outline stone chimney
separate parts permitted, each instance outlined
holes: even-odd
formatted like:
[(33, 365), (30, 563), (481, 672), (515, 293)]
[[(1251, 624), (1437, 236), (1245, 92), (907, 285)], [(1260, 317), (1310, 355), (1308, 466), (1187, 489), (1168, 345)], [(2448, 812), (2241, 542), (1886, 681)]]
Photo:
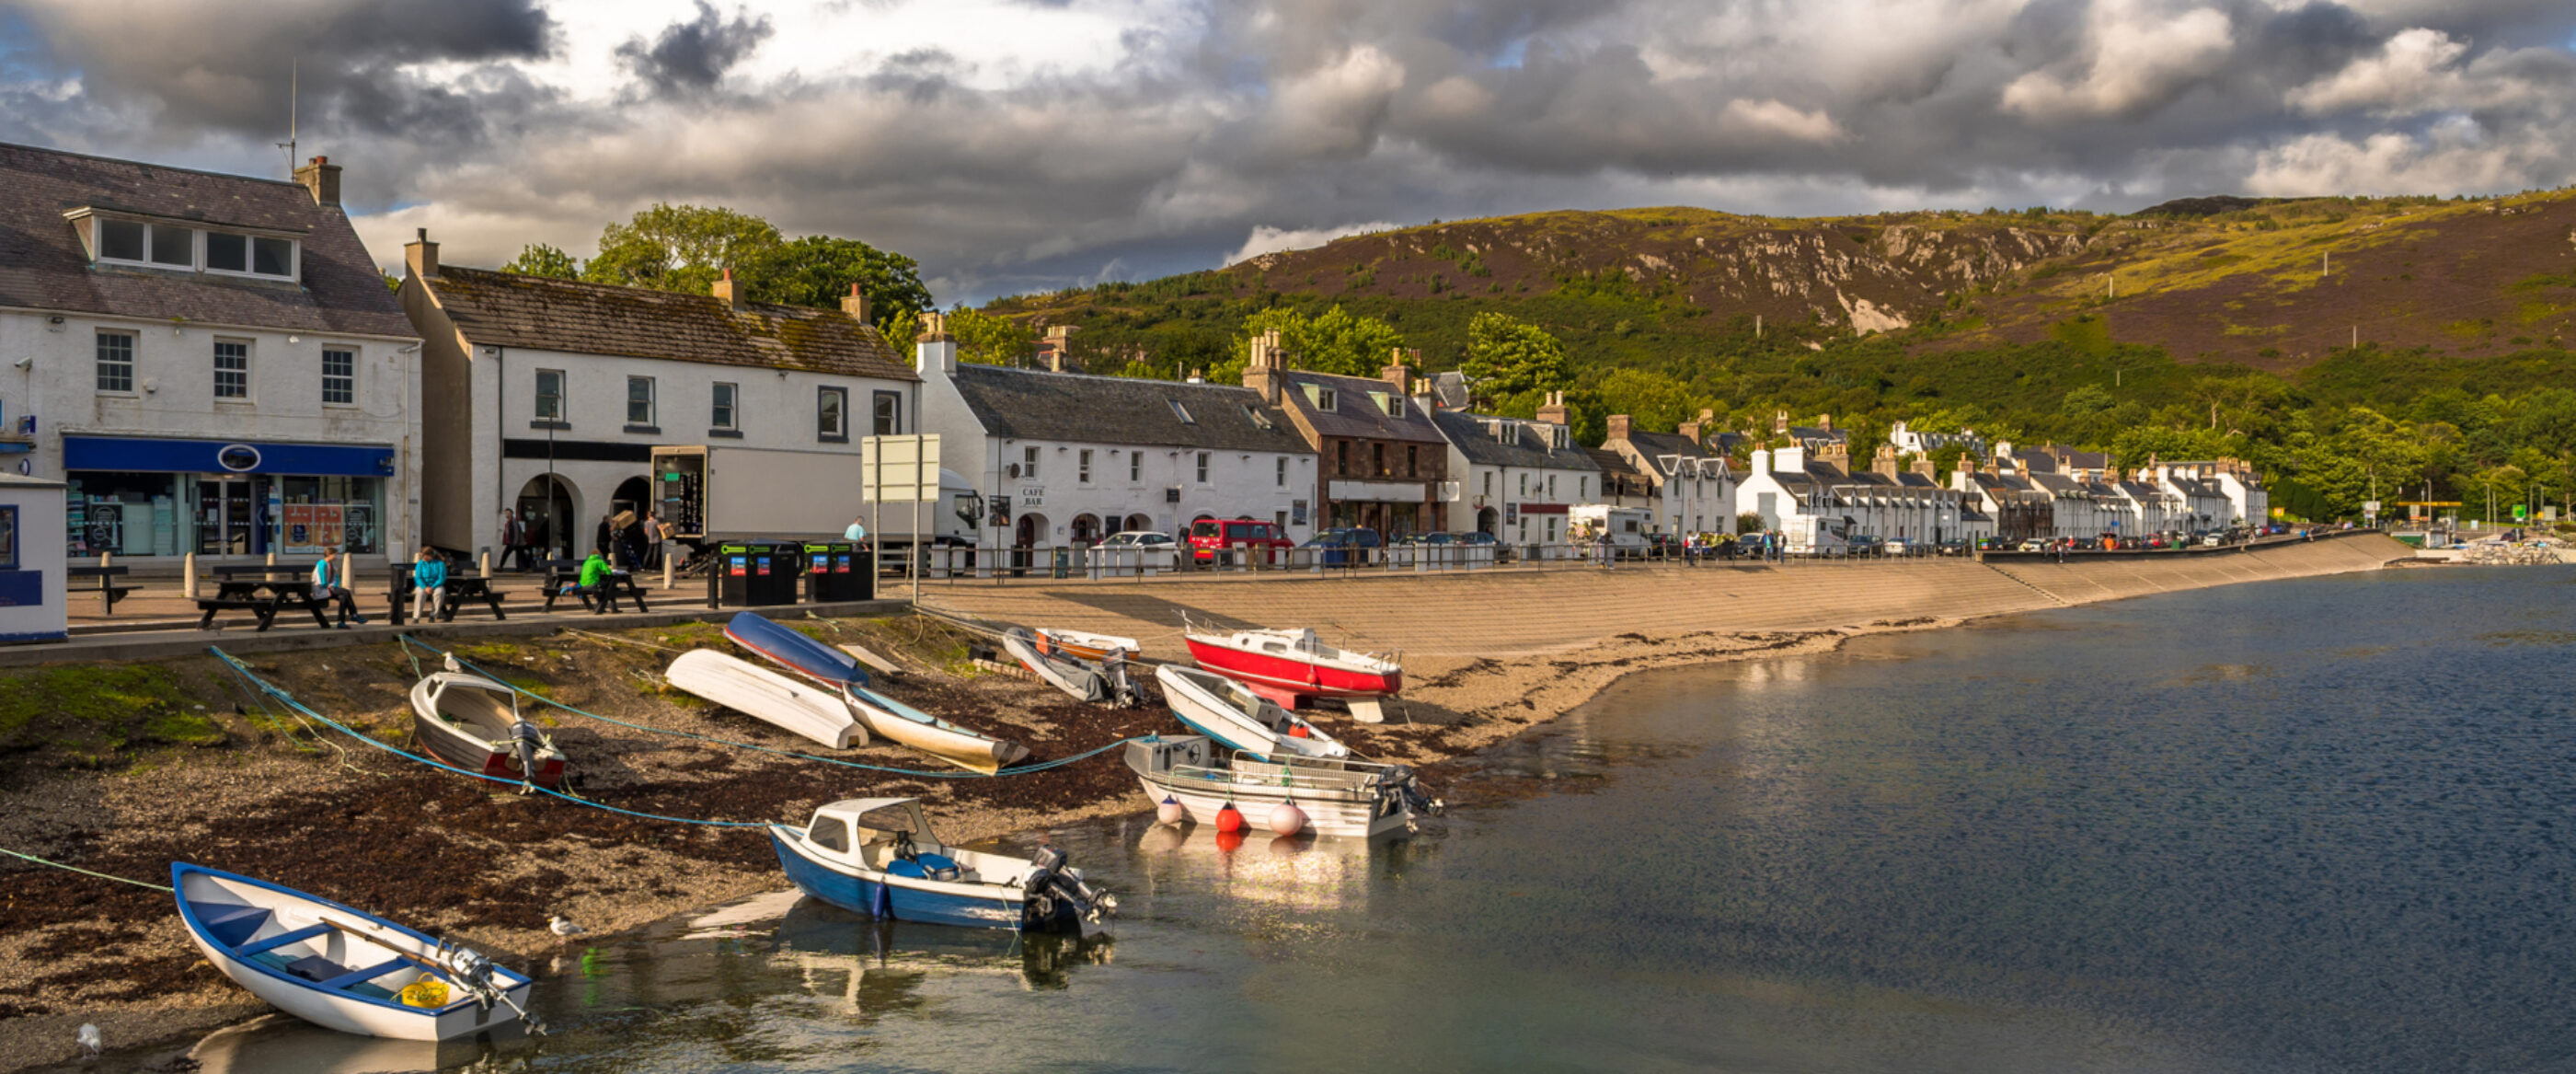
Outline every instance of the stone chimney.
[(1243, 371), (1243, 385), (1260, 395), (1267, 405), (1280, 405), (1284, 381), (1284, 359), (1278, 330), (1274, 329), (1263, 333), (1252, 340), (1249, 360)]
[(1833, 432), (1833, 426), (1830, 414), (1820, 414), (1818, 420), (1818, 428), (1826, 432)]
[(1713, 410), (1702, 409), (1695, 420), (1681, 424), (1678, 429), (1680, 435), (1690, 440), (1694, 446), (1704, 446), (1703, 435), (1708, 423), (1713, 419)]
[(1053, 325), (1048, 328), (1041, 346), (1048, 370), (1055, 372), (1064, 372), (1069, 350), (1069, 338), (1074, 329), (1068, 325)]
[(1774, 435), (1785, 435), (1789, 428), (1789, 418), (1785, 409), (1775, 411), (1773, 430)]
[(734, 310), (740, 310), (743, 304), (730, 268), (725, 268), (721, 279), (714, 283), (711, 290), (712, 295), (725, 303)]
[(1874, 473), (1893, 479), (1897, 477), (1900, 472), (1897, 454), (1892, 444), (1881, 443), (1874, 452), (1871, 469)]
[(1911, 472), (1937, 481), (1937, 469), (1933, 460), (1927, 457), (1917, 457), (1911, 464)]
[(849, 294), (841, 300), (841, 310), (854, 320), (862, 324), (868, 323), (870, 319), (869, 304), (860, 284), (854, 281), (851, 285)]
[(1392, 350), (1390, 363), (1381, 370), (1381, 379), (1393, 384), (1399, 394), (1405, 393), (1409, 383), (1409, 372), (1406, 362), (1410, 352), (1404, 348), (1396, 348)]
[(1568, 410), (1564, 403), (1562, 391), (1549, 393), (1546, 403), (1536, 410), (1536, 420), (1562, 426), (1568, 424)]
[(437, 276), (439, 272), (438, 244), (427, 239), (427, 228), (418, 228), (415, 241), (404, 245), (405, 263), (409, 275), (424, 279)]
[(953, 377), (957, 366), (957, 352), (955, 343), (947, 331), (945, 315), (935, 310), (927, 310), (919, 315), (920, 332), (916, 339), (917, 370), (925, 376)]
[(1606, 417), (1606, 439), (1610, 441), (1620, 441), (1628, 439), (1631, 432), (1631, 416), (1626, 414), (1616, 414)]
[(1816, 461), (1831, 467), (1839, 474), (1847, 477), (1850, 472), (1847, 444), (1828, 442), (1819, 445), (1815, 453)]
[(330, 164), (327, 157), (316, 155), (306, 164), (293, 170), (294, 181), (308, 188), (318, 205), (337, 208), (341, 203), (341, 166)]

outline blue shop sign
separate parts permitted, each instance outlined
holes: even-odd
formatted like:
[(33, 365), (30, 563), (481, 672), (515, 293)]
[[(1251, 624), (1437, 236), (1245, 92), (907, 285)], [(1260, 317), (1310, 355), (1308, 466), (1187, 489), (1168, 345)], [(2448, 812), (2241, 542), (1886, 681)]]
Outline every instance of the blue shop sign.
[(363, 445), (347, 446), (212, 440), (67, 436), (63, 437), (65, 470), (88, 471), (273, 474), (312, 476), (389, 477), (394, 474), (394, 448)]

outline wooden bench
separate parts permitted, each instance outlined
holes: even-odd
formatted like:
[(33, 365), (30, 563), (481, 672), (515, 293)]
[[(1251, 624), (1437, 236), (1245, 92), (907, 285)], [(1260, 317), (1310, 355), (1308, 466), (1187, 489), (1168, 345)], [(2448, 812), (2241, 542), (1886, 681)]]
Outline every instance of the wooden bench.
[(196, 604), (202, 613), (198, 630), (215, 630), (214, 619), (219, 612), (234, 610), (251, 611), (257, 619), (256, 631), (264, 632), (272, 627), (278, 613), (290, 607), (300, 607), (311, 613), (318, 627), (329, 629), (331, 624), (325, 613), (329, 600), (315, 598), (301, 579), (282, 581), (264, 579), (257, 581), (219, 581), (217, 597), (196, 599)]
[[(507, 620), (501, 605), (502, 594), (491, 586), (491, 579), (451, 574), (445, 583), (447, 598), (438, 616), (439, 622), (451, 622), (464, 601), (481, 600), (497, 620)], [(389, 596), (390, 604), (389, 623), (402, 626), (408, 616), (414, 587), (410, 570), (397, 569), (393, 573)]]
[(67, 586), (67, 595), (75, 596), (95, 592), (103, 597), (103, 614), (112, 615), (117, 602), (141, 586), (113, 584), (113, 580), (127, 576), (129, 567), (121, 565), (109, 566), (90, 565), (67, 567), (67, 579), (96, 579), (96, 584), (89, 586)]
[(565, 560), (551, 560), (546, 563), (547, 576), (543, 584), (544, 610), (551, 612), (557, 599), (568, 594), (581, 598), (584, 607), (596, 612), (616, 611), (621, 597), (632, 601), (636, 612), (649, 611), (644, 599), (644, 592), (631, 573), (610, 572), (596, 594), (578, 592), (579, 562)]

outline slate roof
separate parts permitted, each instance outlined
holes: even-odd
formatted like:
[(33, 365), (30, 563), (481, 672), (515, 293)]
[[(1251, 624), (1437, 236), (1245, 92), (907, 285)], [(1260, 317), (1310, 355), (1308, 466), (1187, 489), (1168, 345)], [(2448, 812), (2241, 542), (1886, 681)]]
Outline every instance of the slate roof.
[(1585, 447), (1580, 449), (1595, 468), (1612, 477), (1623, 477), (1644, 483), (1649, 475), (1639, 469), (1623, 455), (1611, 449)]
[[(1386, 380), (1292, 370), (1282, 373), (1284, 407), (1293, 408), (1319, 436), (1446, 444), (1438, 429), (1422, 411), (1408, 400), (1402, 408), (1403, 417), (1392, 416), (1375, 406), (1368, 393), (1395, 393), (1401, 398), (1400, 390)], [(1334, 388), (1337, 406), (1330, 412), (1319, 412), (1306, 398), (1305, 386), (1311, 384)]]
[[(1313, 454), (1313, 449), (1278, 408), (1263, 405), (1257, 392), (1237, 386), (1116, 377), (961, 363), (952, 379), (961, 397), (990, 435), (1024, 439), (1145, 445), (1220, 450)], [(1178, 400), (1193, 420), (1185, 424), (1171, 406)]]
[(471, 344), (814, 372), (901, 381), (918, 380), (918, 375), (873, 325), (862, 324), (841, 311), (751, 302), (737, 312), (715, 297), (446, 266), (427, 282), (441, 309), (453, 318)]
[(1643, 459), (1642, 465), (1659, 480), (1673, 476), (1664, 463), (1663, 456), (1679, 456), (1691, 458), (1712, 458), (1707, 449), (1692, 438), (1675, 433), (1665, 433), (1631, 429), (1625, 440)]
[[(317, 205), (308, 189), (298, 183), (188, 170), (0, 142), (0, 306), (263, 328), (418, 338), (340, 207)], [(303, 246), (300, 281), (259, 280), (170, 269), (94, 267), (68, 211), (84, 208), (116, 211), (211, 227), (230, 226), (296, 235)]]
[(1785, 431), (1789, 437), (1798, 441), (1804, 446), (1815, 446), (1828, 443), (1847, 443), (1849, 434), (1847, 430), (1832, 430), (1819, 427), (1805, 427), (1792, 425)]
[[(1561, 449), (1552, 447), (1540, 432), (1522, 420), (1442, 410), (1432, 416), (1441, 433), (1473, 464), (1528, 468), (1548, 468), (1597, 472), (1600, 468), (1585, 450), (1571, 445)], [(1509, 442), (1495, 438), (1490, 422), (1503, 421)]]

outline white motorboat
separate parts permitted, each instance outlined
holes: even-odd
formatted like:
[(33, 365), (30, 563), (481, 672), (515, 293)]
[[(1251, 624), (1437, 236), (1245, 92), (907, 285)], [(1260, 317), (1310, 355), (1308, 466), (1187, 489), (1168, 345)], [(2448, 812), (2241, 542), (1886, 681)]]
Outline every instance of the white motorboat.
[(680, 655), (667, 669), (665, 679), (674, 687), (835, 749), (867, 745), (868, 733), (839, 692), (829, 688), (788, 678), (713, 649), (696, 649)]
[(1253, 825), (1260, 825), (1275, 806), (1292, 798), (1308, 818), (1308, 827), (1319, 835), (1372, 838), (1412, 832), (1420, 816), (1440, 814), (1443, 804), (1425, 794), (1410, 767), (1339, 760), (1302, 760), (1289, 764), (1271, 764), (1240, 757), (1220, 761), (1210, 740), (1200, 736), (1173, 736), (1130, 741), (1124, 755), (1150, 801), (1177, 800), (1195, 823), (1214, 823), (1220, 810), (1230, 803)]
[(414, 736), (426, 753), (451, 766), (501, 779), (518, 780), (551, 789), (562, 786), (566, 758), (543, 730), (520, 714), (517, 691), (506, 684), (459, 670), (450, 657), (448, 670), (432, 673), (416, 682), (408, 695), (414, 715)]
[(1141, 694), (1129, 677), (1125, 649), (1113, 649), (1097, 660), (1077, 657), (1061, 646), (1050, 647), (1042, 642), (1042, 635), (1015, 626), (1002, 635), (1004, 650), (1043, 681), (1076, 699), (1096, 704), (1109, 704), (1126, 707), (1141, 703)]
[(1185, 725), (1226, 747), (1263, 761), (1292, 757), (1341, 758), (1349, 756), (1348, 748), (1309, 722), (1280, 707), (1241, 682), (1201, 669), (1166, 665), (1156, 669), (1156, 678), (1175, 716)]

